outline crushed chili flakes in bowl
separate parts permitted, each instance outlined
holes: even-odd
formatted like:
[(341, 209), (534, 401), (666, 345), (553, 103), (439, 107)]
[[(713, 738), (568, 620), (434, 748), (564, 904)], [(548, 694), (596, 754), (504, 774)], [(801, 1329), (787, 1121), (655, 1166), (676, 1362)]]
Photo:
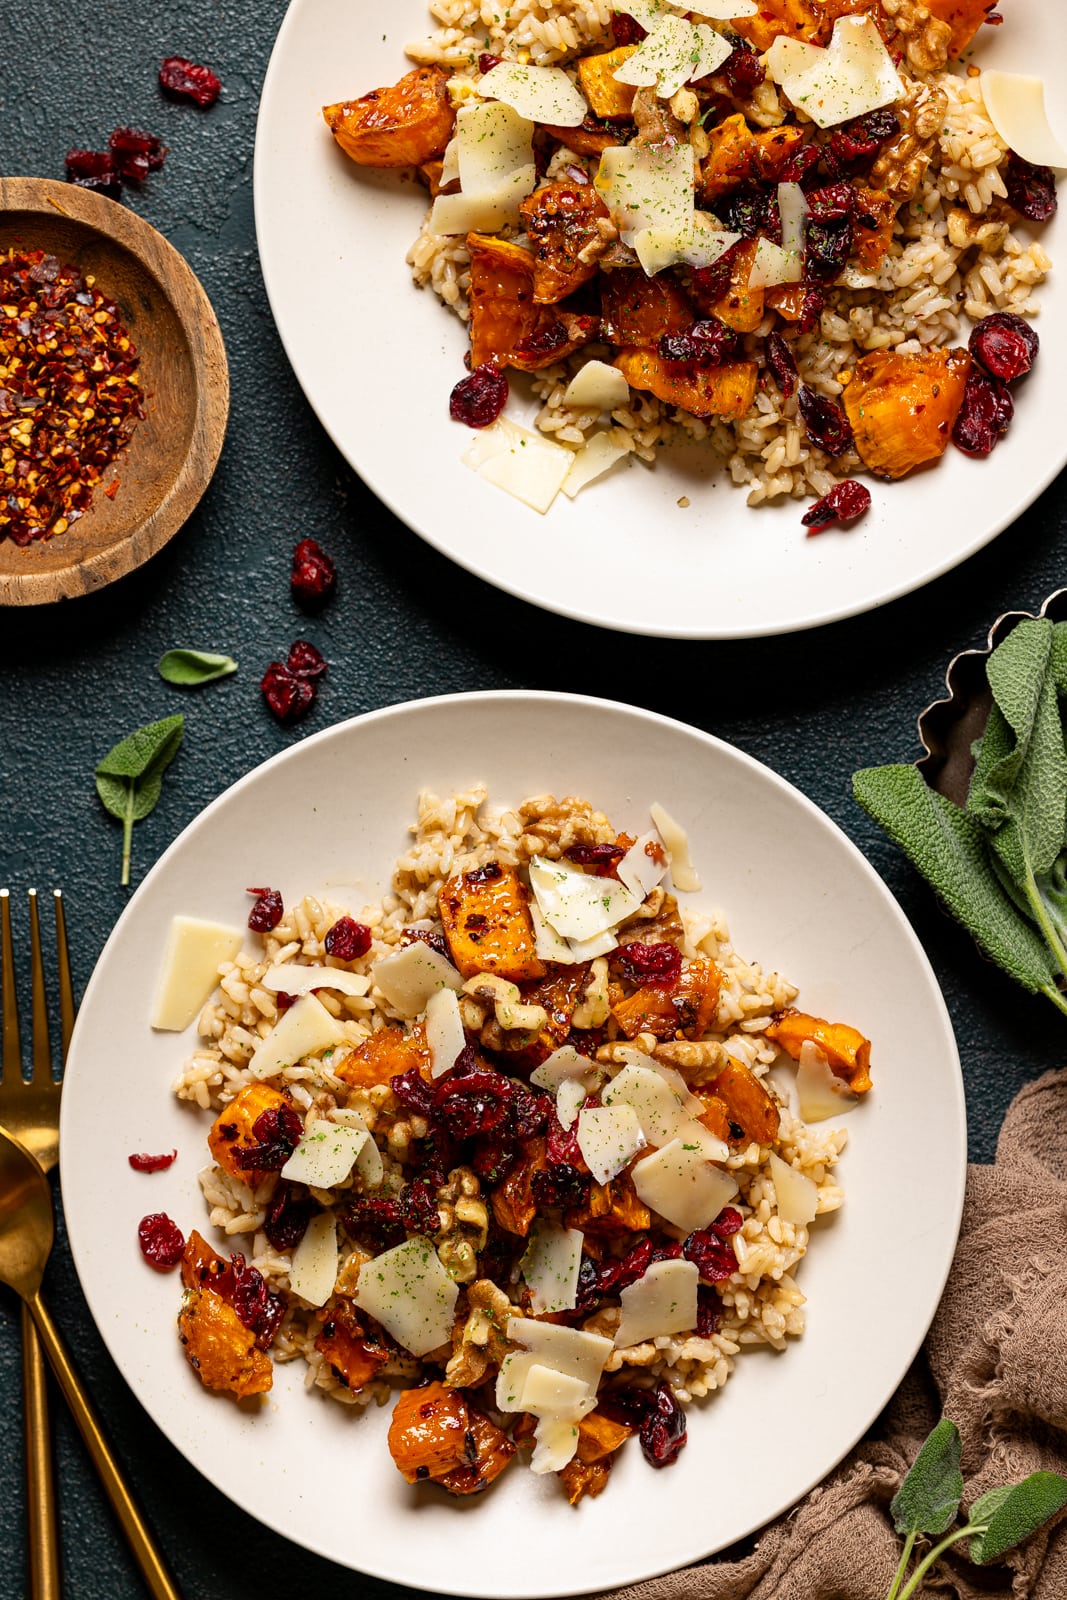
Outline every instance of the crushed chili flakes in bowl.
[(137, 352), (114, 304), (78, 269), (41, 250), (22, 252), (10, 249), (0, 257), (0, 536), (22, 546), (63, 533), (90, 508), (92, 491), (127, 444), (137, 421), (144, 416)]

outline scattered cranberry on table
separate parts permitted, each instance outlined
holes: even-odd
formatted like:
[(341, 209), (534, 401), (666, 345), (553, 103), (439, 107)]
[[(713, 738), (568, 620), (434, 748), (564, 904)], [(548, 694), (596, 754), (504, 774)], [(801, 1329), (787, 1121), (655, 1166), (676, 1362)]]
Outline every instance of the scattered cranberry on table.
[(179, 56), (171, 56), (162, 61), (159, 72), (159, 82), (162, 89), (172, 96), (189, 99), (202, 108), (207, 108), (216, 102), (221, 90), (221, 82), (215, 73), (209, 68)]
[(336, 585), (336, 570), (333, 561), (315, 540), (306, 538), (298, 542), (294, 549), (290, 585), (294, 599), (300, 604), (310, 609), (323, 605), (332, 595)]
[(259, 685), (270, 710), (282, 724), (290, 724), (304, 715), (313, 705), (317, 691), (317, 681), (327, 671), (327, 663), (315, 646), (304, 640), (297, 640), (290, 649), (287, 664), (276, 661), (269, 664)]

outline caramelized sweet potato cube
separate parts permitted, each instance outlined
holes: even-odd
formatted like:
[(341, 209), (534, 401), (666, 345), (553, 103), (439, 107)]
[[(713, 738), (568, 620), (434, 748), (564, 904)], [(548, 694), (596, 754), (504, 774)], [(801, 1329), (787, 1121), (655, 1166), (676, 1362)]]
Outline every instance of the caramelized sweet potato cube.
[(516, 983), (545, 976), (545, 966), (536, 953), (536, 940), (528, 904), (528, 893), (515, 868), (492, 862), (474, 871), (454, 874), (439, 891), (439, 909), (453, 961), (465, 978), (484, 972), (496, 974)]
[(750, 42), (759, 53), (766, 51), (776, 38), (783, 35), (813, 43), (819, 38), (823, 23), (822, 8), (817, 0), (760, 0), (758, 13), (752, 17), (734, 19), (730, 25), (738, 35)]
[(611, 1014), (627, 1039), (635, 1039), (640, 1032), (650, 1033), (660, 1039), (672, 1039), (680, 1027), (678, 1014), (669, 991), (662, 987), (650, 985), (640, 988), (624, 998), (616, 985), (611, 985)]
[(701, 1094), (697, 1089), (693, 1091), (702, 1102), (704, 1109), (698, 1119), (714, 1136), (729, 1143), (731, 1136), (729, 1111), (724, 1101), (717, 1096)]
[(556, 307), (538, 305), (534, 299), (535, 260), (531, 252), (514, 243), (483, 234), (471, 233), (466, 238), (471, 257), (470, 278), (470, 331), (472, 368), (489, 362), (532, 372), (567, 357), (597, 333), (597, 319), (566, 313)]
[(527, 1236), (538, 1209), (532, 1195), (532, 1173), (545, 1168), (545, 1141), (542, 1137), (525, 1141), (522, 1159), (491, 1192), (491, 1205), (495, 1221), (505, 1232), (522, 1237)]
[(230, 1175), (254, 1184), (259, 1176), (255, 1169), (241, 1168), (234, 1159), (234, 1152), (260, 1143), (253, 1132), (253, 1125), (263, 1112), (280, 1108), (289, 1103), (284, 1095), (265, 1084), (256, 1082), (248, 1085), (239, 1092), (231, 1103), (220, 1111), (208, 1133), (208, 1144), (215, 1162)]
[(949, 59), (955, 58), (961, 55), (991, 11), (996, 9), (995, 0), (924, 0), (932, 17), (949, 25), (951, 33), (948, 43)]
[(680, 287), (665, 273), (649, 279), (641, 268), (620, 268), (601, 275), (601, 337), (611, 344), (626, 347), (655, 348), (663, 334), (681, 332), (691, 327), (696, 318), (692, 305)]
[(232, 1393), (240, 1399), (269, 1391), (273, 1380), (273, 1366), (269, 1357), (256, 1348), (256, 1338), (226, 1301), (210, 1288), (186, 1290), (178, 1320), (179, 1336), (187, 1358), (206, 1388)]
[(821, 306), (821, 295), (819, 290), (799, 284), (787, 284), (765, 290), (765, 305), (776, 311), (786, 322), (797, 323), (803, 320), (813, 303)]
[(610, 213), (592, 185), (566, 182), (555, 182), (544, 186), (520, 204), (520, 216), (531, 243), (534, 265), (533, 287), (535, 303), (556, 304), (597, 274), (597, 258), (603, 251), (606, 242), (598, 227), (598, 219), (609, 220)]
[(375, 1032), (338, 1062), (332, 1070), (353, 1088), (370, 1088), (387, 1083), (392, 1077), (403, 1074), (413, 1067), (419, 1068), (428, 1057), (425, 1048), (420, 1048), (416, 1038), (405, 1034), (400, 1027), (384, 1027)]
[(651, 1215), (648, 1208), (640, 1201), (628, 1172), (604, 1184), (592, 1183), (586, 1205), (566, 1212), (566, 1227), (579, 1229), (595, 1238), (606, 1239), (622, 1237), (630, 1233), (646, 1231), (651, 1225)]
[(694, 1039), (699, 1039), (710, 1030), (717, 1016), (722, 976), (715, 963), (708, 958), (684, 961), (678, 978), (671, 991), (671, 995), (683, 1034)]
[(843, 402), (855, 439), (855, 446), (865, 465), (879, 477), (896, 481), (923, 463), (939, 458), (946, 450), (963, 398), (972, 358), (965, 349), (930, 349), (914, 355), (881, 350), (868, 353), (855, 364), (843, 395)]
[(440, 1381), (403, 1391), (397, 1399), (387, 1437), (389, 1451), (398, 1469), (410, 1484), (429, 1479), (439, 1481), (464, 1462), (469, 1421), (467, 1401), (459, 1390), (446, 1388)]
[(873, 1085), (870, 1075), (871, 1042), (857, 1030), (846, 1024), (834, 1023), (791, 1009), (779, 1014), (767, 1029), (767, 1035), (795, 1060), (799, 1060), (803, 1044), (810, 1041), (823, 1054), (835, 1075), (847, 1081), (852, 1092), (858, 1095), (868, 1092)]
[(452, 135), (455, 117), (447, 91), (449, 73), (439, 66), (421, 66), (406, 74), (396, 85), (374, 90), (358, 99), (323, 107), (323, 116), (334, 137), (344, 152), (360, 165), (382, 168), (413, 166), (441, 157)]
[(712, 314), (729, 327), (741, 333), (752, 332), (762, 320), (765, 308), (765, 289), (751, 287), (749, 282), (758, 244), (756, 239), (742, 241), (730, 254), (730, 280), (726, 291), (712, 305)]
[(588, 1463), (581, 1461), (576, 1455), (558, 1474), (570, 1505), (575, 1505), (587, 1494), (592, 1498), (597, 1497), (606, 1487), (610, 1473), (611, 1457)]
[(625, 118), (631, 115), (637, 87), (615, 80), (614, 73), (635, 51), (638, 46), (621, 46), (610, 51), (581, 58), (576, 64), (580, 85), (595, 116), (601, 118)]
[(633, 1433), (634, 1429), (625, 1424), (612, 1420), (597, 1409), (579, 1421), (578, 1427), (579, 1436), (576, 1457), (581, 1462), (589, 1464), (603, 1460), (617, 1451)]
[(373, 1379), (389, 1358), (389, 1353), (383, 1345), (368, 1336), (350, 1301), (340, 1299), (323, 1312), (323, 1325), (315, 1340), (314, 1348), (324, 1356), (338, 1380), (354, 1393)]
[(559, 144), (579, 155), (601, 155), (606, 148), (618, 145), (621, 141), (619, 132), (592, 116), (585, 118), (581, 124), (575, 127), (564, 127), (553, 125), (541, 124), (542, 131)]
[(711, 1084), (712, 1095), (725, 1105), (729, 1119), (742, 1129), (745, 1141), (763, 1145), (771, 1143), (777, 1136), (779, 1125), (779, 1110), (773, 1098), (758, 1078), (739, 1062), (730, 1061)]
[(699, 181), (701, 197), (705, 205), (752, 178), (754, 163), (754, 136), (743, 115), (739, 113), (728, 117), (719, 125), (709, 131), (709, 153), (703, 164)]
[(758, 372), (756, 362), (724, 363), (717, 367), (693, 367), (680, 363), (665, 361), (652, 351), (645, 349), (623, 349), (617, 355), (614, 363), (623, 373), (631, 387), (652, 393), (662, 400), (700, 417), (719, 416), (737, 420), (744, 416), (754, 402)]
[(500, 1475), (516, 1453), (516, 1447), (506, 1433), (475, 1406), (468, 1404), (468, 1419), (464, 1460), (438, 1481), (451, 1495), (466, 1496), (482, 1492)]
[(222, 1276), (228, 1269), (229, 1263), (216, 1253), (195, 1228), (188, 1237), (182, 1258), (180, 1274), (183, 1287), (192, 1291), (212, 1286), (212, 1281)]
[(890, 250), (897, 211), (897, 202), (887, 192), (856, 184), (856, 218), (854, 230), (854, 251), (857, 263), (866, 272), (875, 271)]

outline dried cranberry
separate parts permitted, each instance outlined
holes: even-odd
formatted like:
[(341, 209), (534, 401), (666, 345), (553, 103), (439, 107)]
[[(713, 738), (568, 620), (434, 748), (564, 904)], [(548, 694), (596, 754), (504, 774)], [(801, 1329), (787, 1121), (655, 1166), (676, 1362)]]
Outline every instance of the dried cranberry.
[(629, 1250), (622, 1258), (601, 1263), (598, 1272), (598, 1285), (601, 1295), (618, 1294), (641, 1278), (653, 1262), (654, 1246), (651, 1239), (645, 1238)]
[(439, 1083), (435, 1098), (444, 1124), (454, 1138), (475, 1137), (495, 1132), (505, 1123), (510, 1095), (510, 1087), (507, 1079), (496, 1072), (477, 1070), (460, 1078)]
[(411, 928), (402, 929), (401, 943), (402, 947), (417, 942), (423, 943), (447, 959), (451, 960), (450, 952), (445, 935), (441, 931)]
[(370, 949), (373, 937), (371, 929), (348, 916), (344, 916), (332, 925), (325, 936), (324, 943), (326, 954), (342, 961), (354, 961), (365, 955)]
[(583, 1315), (593, 1312), (599, 1307), (602, 1297), (600, 1286), (600, 1265), (584, 1254), (581, 1258), (576, 1290), (575, 1311)]
[(742, 189), (716, 201), (713, 208), (728, 231), (740, 233), (744, 238), (752, 238), (760, 234), (780, 236), (780, 218), (778, 213), (776, 191), (757, 189)]
[(696, 299), (701, 306), (711, 305), (727, 293), (730, 286), (732, 270), (740, 244), (728, 248), (714, 263), (707, 267), (695, 269), (690, 273), (690, 285)]
[(554, 322), (533, 332), (528, 336), (515, 344), (514, 353), (524, 359), (547, 357), (561, 350), (569, 342), (571, 335), (565, 322), (559, 319)]
[(701, 1279), (710, 1284), (726, 1281), (737, 1271), (737, 1261), (733, 1249), (711, 1228), (692, 1232), (684, 1242), (683, 1253), (685, 1258), (697, 1265)]
[(212, 70), (180, 56), (174, 56), (163, 59), (159, 72), (159, 85), (171, 95), (190, 99), (200, 107), (206, 108), (215, 103), (221, 90), (221, 82)]
[(852, 216), (855, 208), (855, 192), (848, 182), (838, 182), (810, 191), (807, 198), (809, 220), (819, 222), (841, 221)]
[(806, 285), (803, 291), (801, 315), (796, 324), (797, 334), (802, 335), (812, 331), (818, 323), (825, 305), (825, 295), (822, 290)]
[(159, 1271), (170, 1271), (180, 1263), (185, 1247), (185, 1240), (181, 1231), (169, 1216), (164, 1213), (146, 1215), (138, 1225), (138, 1238), (143, 1257)]
[(177, 1157), (176, 1149), (167, 1154), (151, 1155), (143, 1153), (131, 1154), (128, 1158), (129, 1166), (137, 1171), (145, 1173), (153, 1173), (167, 1169), (173, 1164)]
[(273, 1342), (285, 1312), (285, 1305), (282, 1299), (268, 1290), (265, 1280), (257, 1269), (247, 1265), (242, 1254), (236, 1253), (231, 1256), (231, 1268), (233, 1275), (233, 1287), (228, 1297), (233, 1308), (243, 1325), (256, 1336), (256, 1347), (265, 1351)]
[(712, 317), (695, 323), (686, 330), (678, 333), (666, 333), (659, 339), (658, 352), (663, 359), (703, 365), (717, 365), (732, 358), (737, 349), (737, 334), (718, 319)]
[(314, 681), (324, 676), (327, 670), (327, 663), (319, 650), (308, 641), (298, 638), (291, 647), (287, 659), (287, 670), (299, 679)]
[(283, 900), (279, 890), (267, 887), (248, 888), (246, 892), (257, 897), (256, 901), (249, 914), (247, 925), (251, 931), (261, 933), (272, 931), (280, 922), (284, 912)]
[(668, 1383), (660, 1381), (654, 1393), (654, 1406), (640, 1426), (639, 1435), (641, 1447), (646, 1460), (654, 1467), (662, 1468), (673, 1462), (687, 1442), (687, 1427), (684, 1413)]
[(972, 456), (983, 457), (989, 455), (1000, 439), (1007, 431), (1014, 413), (1014, 403), (1008, 387), (998, 379), (987, 375), (973, 368), (967, 379), (963, 401), (952, 432), (953, 441), (961, 451)]
[(484, 1183), (491, 1186), (500, 1182), (512, 1170), (519, 1158), (520, 1152), (518, 1145), (509, 1134), (498, 1133), (478, 1141), (471, 1163), (475, 1172)]
[(291, 1008), (296, 1002), (297, 996), (284, 991), (276, 991), (275, 996), (275, 1000), (278, 1011), (281, 1013)]
[(121, 192), (122, 177), (112, 152), (97, 152), (80, 149), (70, 149), (64, 159), (69, 181), (81, 187), (116, 198)]
[(716, 1291), (708, 1285), (698, 1283), (697, 1300), (697, 1316), (696, 1333), (699, 1338), (709, 1338), (718, 1331), (722, 1320), (722, 1303)]
[(485, 75), (495, 67), (501, 64), (503, 58), (488, 52), (482, 52), (478, 58), (478, 72)]
[(809, 142), (797, 146), (790, 154), (779, 170), (779, 182), (802, 182), (820, 161), (822, 150), (819, 145)]
[(731, 54), (717, 71), (726, 81), (731, 93), (740, 98), (746, 98), (765, 81), (766, 70), (760, 56), (747, 43), (739, 41)]
[(588, 1194), (590, 1179), (588, 1175), (580, 1172), (573, 1166), (561, 1163), (533, 1172), (531, 1179), (531, 1195), (539, 1206), (567, 1209), (584, 1205)]
[(433, 1117), (434, 1111), (434, 1090), (422, 1076), (417, 1066), (413, 1066), (404, 1073), (390, 1078), (390, 1087), (395, 1098), (414, 1114), (427, 1118)]
[(452, 419), (473, 428), (484, 428), (494, 423), (504, 410), (509, 394), (508, 381), (503, 372), (491, 361), (480, 365), (456, 384), (450, 395), (449, 414)]
[(818, 221), (808, 217), (805, 227), (804, 271), (806, 282), (825, 283), (836, 277), (844, 267), (852, 251), (853, 241), (853, 228), (850, 220)]
[(1012, 152), (1009, 158), (1005, 179), (1009, 204), (1022, 215), (1031, 221), (1042, 222), (1051, 218), (1056, 212), (1058, 206), (1055, 175), (1050, 167), (1031, 164)]
[(406, 1230), (400, 1214), (399, 1204), (397, 1198), (354, 1196), (342, 1205), (342, 1217), (349, 1232), (377, 1251), (387, 1250), (405, 1241)]
[(1031, 370), (1039, 350), (1039, 339), (1035, 330), (1021, 317), (1012, 313), (998, 312), (985, 317), (975, 327), (970, 335), (969, 348), (972, 354), (993, 377), (1009, 383)]
[(316, 608), (324, 604), (334, 591), (336, 580), (336, 570), (332, 560), (315, 540), (306, 538), (299, 541), (294, 549), (290, 582), (291, 593), (296, 601), (305, 607)]
[(268, 1240), (274, 1249), (283, 1252), (290, 1252), (299, 1244), (305, 1233), (315, 1208), (311, 1197), (303, 1187), (298, 1187), (285, 1180), (279, 1180), (269, 1206), (264, 1224), (264, 1230)]
[(842, 455), (852, 446), (853, 438), (851, 427), (842, 409), (831, 400), (801, 383), (798, 395), (798, 404), (809, 440), (832, 457)]
[(474, 887), (495, 882), (503, 878), (503, 869), (497, 861), (493, 860), (464, 874), (464, 881), (469, 886)]
[(784, 399), (790, 398), (794, 391), (797, 377), (797, 368), (793, 353), (788, 343), (780, 333), (772, 332), (767, 337), (765, 344), (765, 355), (768, 367)]
[(828, 493), (815, 502), (802, 517), (802, 524), (809, 529), (809, 537), (822, 531), (833, 523), (848, 524), (862, 516), (870, 507), (871, 497), (869, 490), (855, 480), (848, 479), (835, 484)]
[(282, 663), (276, 661), (269, 664), (260, 683), (260, 688), (269, 709), (280, 723), (289, 724), (299, 719), (311, 708), (316, 696), (315, 682), (296, 676)]
[(398, 1215), (409, 1233), (425, 1236), (435, 1236), (441, 1229), (440, 1215), (434, 1185), (424, 1177), (412, 1181), (402, 1189), (397, 1199)]
[(871, 160), (883, 145), (900, 131), (899, 118), (888, 106), (858, 118), (833, 131), (826, 150), (829, 166), (834, 170)]
[(549, 1095), (529, 1090), (524, 1084), (511, 1081), (510, 1114), (511, 1128), (518, 1139), (529, 1139), (541, 1133), (548, 1124), (554, 1113), (554, 1103)]
[(624, 976), (631, 982), (640, 985), (669, 986), (677, 980), (681, 969), (682, 955), (677, 946), (667, 942), (648, 944), (635, 941), (620, 947), (618, 957)]
[(160, 139), (155, 135), (128, 127), (117, 127), (109, 137), (109, 148), (114, 154), (114, 161), (123, 179), (129, 181), (142, 182), (149, 173), (162, 168), (167, 151)]
[(285, 1165), (303, 1134), (303, 1124), (300, 1117), (290, 1105), (284, 1104), (264, 1110), (253, 1123), (252, 1133), (257, 1143), (239, 1148), (235, 1146), (231, 1152), (233, 1163), (243, 1170), (278, 1171)]
[(564, 856), (574, 864), (604, 867), (613, 866), (625, 856), (626, 850), (622, 845), (606, 844), (575, 844), (564, 850)]
[(615, 12), (612, 18), (612, 28), (613, 36), (616, 48), (638, 43), (646, 37), (646, 30), (635, 19), (624, 13)]
[(584, 1163), (578, 1142), (576, 1121), (568, 1128), (563, 1127), (553, 1106), (553, 1113), (547, 1129), (546, 1148), (546, 1159), (550, 1165), (565, 1164), (577, 1167)]

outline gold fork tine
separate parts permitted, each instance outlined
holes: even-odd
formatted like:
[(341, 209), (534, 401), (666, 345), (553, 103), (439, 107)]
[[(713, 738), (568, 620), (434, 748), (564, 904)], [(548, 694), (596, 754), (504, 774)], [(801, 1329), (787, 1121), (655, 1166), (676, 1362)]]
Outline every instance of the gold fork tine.
[(57, 889), (53, 891), (55, 911), (61, 1033), (61, 1065), (65, 1067), (69, 1044), (74, 1022), (75, 1008), (66, 928), (64, 903), (62, 890)]
[(2, 1054), (0, 1058), (0, 1079), (9, 1074), (12, 1079), (21, 1078), (21, 1056), (10, 915), (10, 897), (8, 888), (0, 890), (0, 973), (2, 977)]
[(51, 1054), (43, 962), (40, 938), (37, 891), (32, 888), (28, 891), (30, 912), (31, 965), (32, 1081), (52, 1077)]

